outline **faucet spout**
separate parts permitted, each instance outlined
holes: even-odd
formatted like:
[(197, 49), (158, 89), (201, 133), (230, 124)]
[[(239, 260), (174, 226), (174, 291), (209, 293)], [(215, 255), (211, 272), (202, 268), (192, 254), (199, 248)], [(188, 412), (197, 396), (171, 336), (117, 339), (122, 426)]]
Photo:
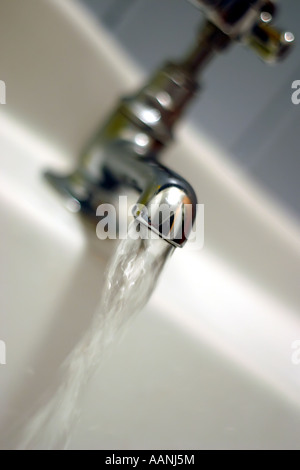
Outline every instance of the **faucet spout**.
[(66, 197), (68, 202), (68, 207), (74, 207), (76, 212), (81, 211), (90, 215), (95, 215), (99, 204), (103, 201), (107, 202), (113, 194), (120, 193), (120, 188), (127, 187), (134, 190), (138, 193), (138, 199), (132, 210), (132, 214), (137, 221), (146, 226), (157, 235), (176, 247), (184, 247), (192, 230), (196, 216), (197, 206), (197, 197), (191, 185), (183, 178), (158, 162), (154, 154), (143, 158), (131, 151), (119, 142), (111, 145), (105, 149), (105, 158), (101, 166), (101, 170), (91, 172), (91, 167), (83, 166), (79, 168), (71, 175), (67, 177), (58, 176), (51, 173), (46, 174), (48, 181)]
[(105, 174), (109, 181), (116, 185), (121, 185), (125, 182), (132, 188), (137, 190), (140, 195), (137, 203), (133, 209), (133, 216), (141, 223), (146, 226), (152, 231), (176, 247), (183, 247), (187, 241), (192, 229), (196, 217), (197, 201), (196, 195), (191, 185), (183, 178), (158, 162), (154, 155), (150, 155), (145, 158), (129, 153), (123, 151), (120, 159), (120, 148), (118, 152), (112, 151), (104, 163)]

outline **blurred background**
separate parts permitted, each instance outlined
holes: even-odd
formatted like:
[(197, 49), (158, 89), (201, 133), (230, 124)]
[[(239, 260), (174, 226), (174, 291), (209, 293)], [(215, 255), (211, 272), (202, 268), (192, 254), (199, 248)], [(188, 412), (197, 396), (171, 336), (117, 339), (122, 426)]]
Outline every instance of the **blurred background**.
[[(291, 103), (291, 85), (294, 80), (300, 80), (300, 40), (291, 56), (281, 64), (269, 67), (259, 60), (253, 52), (242, 46), (235, 46), (213, 62), (205, 73), (202, 93), (192, 106), (187, 117), (190, 124), (196, 129), (203, 131), (222, 148), (233, 161), (275, 198), (277, 202), (293, 215), (300, 218), (300, 186), (299, 182), (300, 164), (298, 153), (299, 141), (300, 107)], [(142, 68), (148, 73), (168, 58), (175, 58), (182, 54), (193, 41), (201, 22), (201, 14), (189, 1), (179, 0), (80, 0), (116, 38)], [(300, 39), (300, 3), (294, 0), (285, 0), (280, 8), (277, 23), (281, 27), (291, 31)]]

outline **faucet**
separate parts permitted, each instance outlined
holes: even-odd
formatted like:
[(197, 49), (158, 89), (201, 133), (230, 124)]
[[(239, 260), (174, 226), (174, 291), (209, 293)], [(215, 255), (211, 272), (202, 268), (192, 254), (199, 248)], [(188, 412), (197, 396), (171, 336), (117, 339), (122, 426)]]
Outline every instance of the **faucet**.
[[(293, 33), (276, 30), (271, 24), (276, 12), (276, 7), (273, 2), (266, 0), (190, 0), (203, 11), (206, 18), (193, 48), (179, 61), (174, 61), (164, 64), (137, 93), (123, 98), (106, 122), (83, 151), (79, 166), (71, 175), (61, 176), (48, 172), (46, 176), (49, 182), (74, 204), (78, 211), (95, 216), (98, 205), (125, 186), (135, 190), (139, 194), (138, 203), (134, 206), (133, 215), (136, 219), (175, 247), (183, 247), (187, 241), (195, 220), (197, 209), (197, 198), (191, 185), (178, 175), (164, 166), (159, 161), (159, 157), (162, 152), (173, 139), (174, 127), (181, 118), (188, 104), (195, 96), (199, 88), (198, 78), (213, 58), (235, 42), (240, 42), (249, 46), (266, 62), (273, 63), (285, 57), (294, 41)], [(169, 210), (169, 223), (165, 225), (157, 215), (161, 206), (166, 206)], [(151, 211), (152, 206), (157, 209)]]

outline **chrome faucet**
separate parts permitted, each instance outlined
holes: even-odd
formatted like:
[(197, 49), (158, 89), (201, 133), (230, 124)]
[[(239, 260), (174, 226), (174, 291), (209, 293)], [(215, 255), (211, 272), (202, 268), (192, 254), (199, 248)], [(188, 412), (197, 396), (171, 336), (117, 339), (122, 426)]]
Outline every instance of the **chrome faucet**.
[[(267, 62), (274, 62), (285, 57), (294, 41), (293, 33), (279, 31), (270, 25), (277, 10), (273, 2), (264, 0), (190, 0), (202, 9), (207, 18), (194, 47), (181, 61), (168, 63), (158, 70), (145, 86), (134, 95), (123, 98), (117, 108), (83, 152), (80, 165), (72, 175), (65, 177), (47, 173), (47, 179), (63, 194), (75, 203), (80, 210), (87, 214), (96, 215), (97, 207), (108, 194), (120, 191), (125, 186), (135, 189), (141, 195), (133, 212), (134, 217), (176, 247), (181, 247), (185, 244), (192, 229), (196, 214), (197, 199), (194, 190), (184, 179), (159, 163), (158, 158), (164, 148), (172, 141), (174, 126), (181, 118), (188, 104), (194, 97), (198, 89), (198, 77), (214, 56), (236, 41), (249, 45)], [(163, 204), (170, 208), (173, 220), (170, 224), (159, 224), (155, 215), (148, 210), (153, 203), (158, 207)]]

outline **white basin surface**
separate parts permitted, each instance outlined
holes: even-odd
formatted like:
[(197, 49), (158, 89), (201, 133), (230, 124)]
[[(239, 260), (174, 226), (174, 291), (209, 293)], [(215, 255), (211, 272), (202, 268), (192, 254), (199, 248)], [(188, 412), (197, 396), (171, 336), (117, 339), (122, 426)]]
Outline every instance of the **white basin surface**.
[[(131, 325), (87, 388), (82, 408), (82, 417), (72, 434), (70, 449), (300, 449), (300, 366), (293, 361), (293, 343), (300, 339), (299, 283), (300, 277), (300, 230), (298, 222), (294, 220), (266, 194), (229, 163), (226, 155), (202, 134), (183, 125), (179, 130), (177, 143), (165, 155), (164, 162), (190, 181), (205, 207), (205, 247), (200, 252), (188, 248), (177, 250), (164, 271), (159, 285), (149, 304)], [(57, 194), (43, 180), (43, 171), (50, 168), (64, 173), (75, 166), (82, 147), (121, 95), (133, 89), (143, 80), (143, 75), (114, 41), (74, 0), (0, 0), (0, 77), (7, 85), (7, 105), (0, 105), (0, 162), (1, 260), (0, 339), (6, 343), (7, 365), (0, 365), (0, 442), (4, 449), (13, 447), (13, 438), (7, 433), (28, 411), (52, 382), (59, 366), (85, 331), (100, 301), (104, 273), (109, 257), (115, 251), (115, 243), (97, 240), (94, 229), (84, 224), (78, 215), (68, 212)]]

